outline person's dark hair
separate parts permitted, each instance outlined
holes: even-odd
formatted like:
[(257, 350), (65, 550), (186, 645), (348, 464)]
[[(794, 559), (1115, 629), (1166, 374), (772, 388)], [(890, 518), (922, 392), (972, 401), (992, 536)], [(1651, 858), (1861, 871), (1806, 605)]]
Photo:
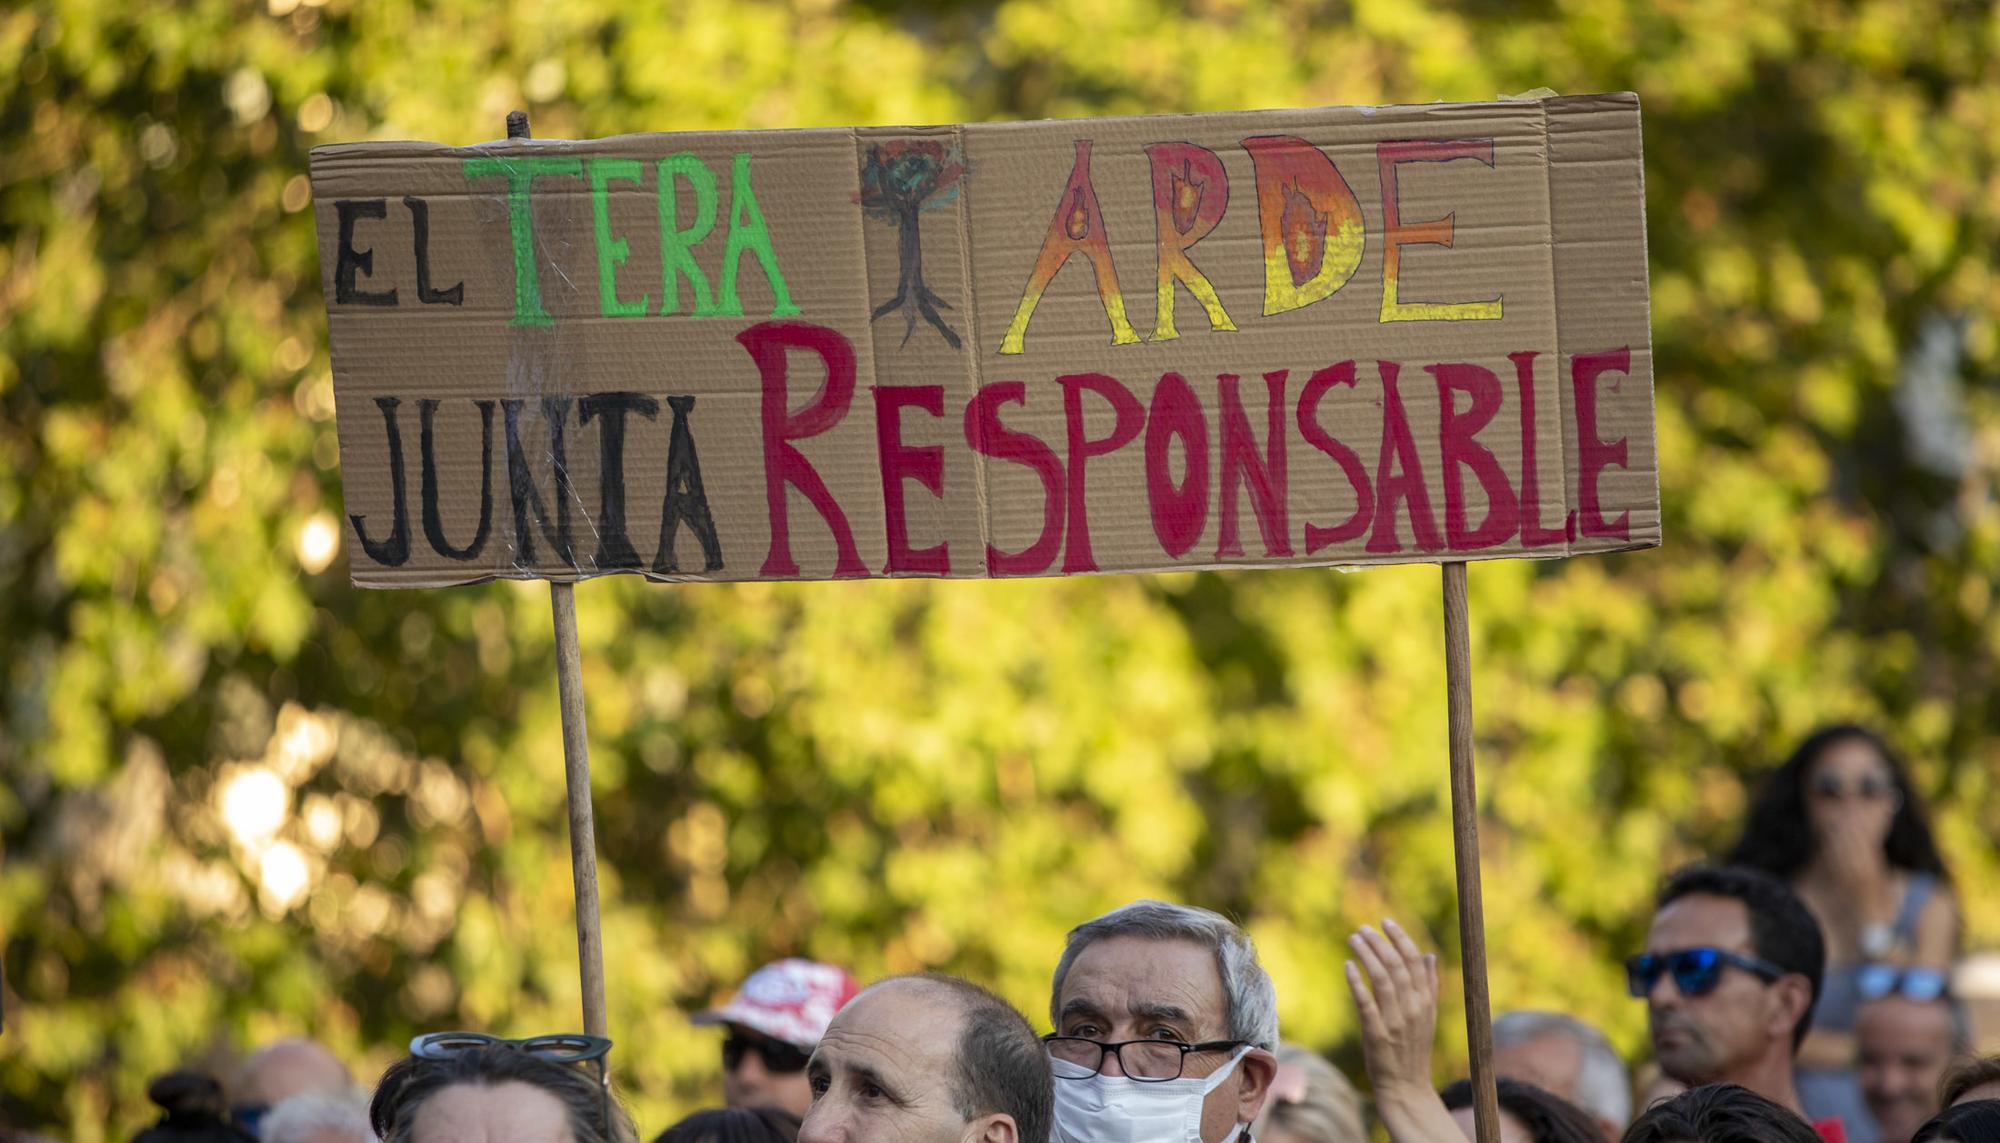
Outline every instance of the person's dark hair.
[(931, 974), (900, 978), (942, 989), (960, 1006), (963, 1022), (955, 1052), (951, 1088), (957, 1112), (966, 1119), (997, 1112), (1013, 1117), (1020, 1143), (1047, 1143), (1053, 1130), (1053, 1080), (1047, 1055), (1032, 1026), (1011, 1004), (984, 988), (956, 977)]
[(422, 1104), (445, 1088), (460, 1084), (489, 1087), (515, 1081), (545, 1090), (563, 1105), (575, 1143), (620, 1143), (637, 1137), (614, 1099), (610, 1104), (611, 1124), (600, 1123), (605, 1100), (596, 1075), (580, 1066), (559, 1063), (508, 1048), (475, 1048), (444, 1059), (405, 1058), (391, 1065), (381, 1078), (370, 1105), (370, 1120), (376, 1134), (385, 1143), (408, 1143)]
[(1681, 898), (1692, 895), (1719, 896), (1741, 901), (1749, 916), (1753, 954), (1787, 972), (1804, 975), (1810, 983), (1811, 1002), (1795, 1024), (1793, 1039), (1794, 1052), (1806, 1036), (1822, 989), (1826, 958), (1825, 943), (1819, 924), (1796, 894), (1782, 880), (1754, 868), (1699, 866), (1686, 867), (1672, 875), (1658, 896), (1656, 908), (1661, 909)]
[(2000, 1056), (1966, 1057), (1953, 1064), (1941, 1079), (1939, 1090), (1939, 1107), (1948, 1107), (1955, 1103), (1969, 1091), (1984, 1084), (2000, 1082)]
[(699, 1111), (679, 1121), (656, 1137), (652, 1143), (796, 1143), (801, 1124), (799, 1117), (774, 1108), (731, 1108)]
[[(1497, 1080), (1498, 1100), (1501, 1109), (1521, 1122), (1535, 1143), (1601, 1143), (1602, 1136), (1598, 1127), (1587, 1113), (1557, 1096), (1531, 1083), (1503, 1077)], [(1439, 1093), (1447, 1109), (1456, 1110), (1471, 1107), (1474, 1101), (1471, 1081), (1462, 1079), (1446, 1087)]]
[(1992, 1143), (2000, 1138), (2000, 1099), (1973, 1101), (1947, 1108), (1920, 1128), (1912, 1138), (1911, 1143)]
[(254, 1138), (229, 1121), (227, 1101), (220, 1082), (210, 1075), (188, 1071), (165, 1073), (152, 1081), (148, 1089), (148, 1098), (164, 1111), (161, 1120), (134, 1136), (133, 1143), (254, 1143)]
[(1695, 1088), (1654, 1105), (1627, 1129), (1620, 1143), (1822, 1143), (1817, 1134), (1803, 1119), (1784, 1107), (1739, 1085), (1717, 1083)]
[(1728, 864), (1754, 867), (1788, 880), (1797, 875), (1813, 856), (1815, 844), (1806, 807), (1807, 785), (1814, 765), (1827, 749), (1844, 741), (1862, 741), (1874, 748), (1885, 761), (1899, 795), (1899, 804), (1884, 844), (1886, 860), (1895, 868), (1949, 879), (1928, 824), (1922, 803), (1912, 788), (1902, 762), (1881, 737), (1858, 725), (1841, 724), (1821, 728), (1804, 739), (1778, 769), (1765, 779), (1747, 815), (1742, 835), (1728, 856)]

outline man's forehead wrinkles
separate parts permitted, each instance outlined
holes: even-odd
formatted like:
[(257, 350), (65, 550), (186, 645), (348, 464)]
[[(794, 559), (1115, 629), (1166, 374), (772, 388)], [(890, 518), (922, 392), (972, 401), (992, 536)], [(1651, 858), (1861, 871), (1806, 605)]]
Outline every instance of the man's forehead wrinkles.
[(821, 1050), (840, 1067), (852, 1067), (862, 1061), (885, 1058), (895, 1061), (906, 1059), (912, 1054), (909, 1044), (897, 1037), (861, 1029), (830, 1029), (822, 1041)]
[(1212, 1031), (1218, 1032), (1227, 1017), (1224, 1004), (1209, 981), (1188, 979), (1186, 974), (1145, 969), (1130, 975), (1121, 975), (1109, 966), (1094, 966), (1064, 983), (1065, 996), (1059, 1010), (1063, 1016), (1086, 1016), (1114, 1022), (1169, 1022), (1190, 1025), (1181, 1034), (1207, 1038)]

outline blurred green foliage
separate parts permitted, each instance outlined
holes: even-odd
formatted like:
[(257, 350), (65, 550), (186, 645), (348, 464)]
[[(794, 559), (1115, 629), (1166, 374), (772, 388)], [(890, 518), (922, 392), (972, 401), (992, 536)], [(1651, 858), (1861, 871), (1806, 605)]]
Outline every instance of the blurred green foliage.
[[(310, 1031), (373, 1071), (413, 1032), (459, 1025), (516, 1034), (578, 1025), (550, 620), (540, 584), (363, 594), (315, 547), (341, 503), (305, 152), (315, 143), (373, 137), (487, 140), (523, 105), (542, 136), (1482, 98), (1530, 88), (1640, 91), (1645, 114), (1666, 548), (1619, 558), (1481, 565), (1471, 575), (1494, 1002), (1559, 1007), (1596, 1019), (1636, 1053), (1644, 1015), (1621, 995), (1616, 959), (1639, 938), (1657, 873), (1728, 839), (1752, 774), (1823, 718), (1873, 721), (1909, 751), (1961, 881), (1974, 943), (2000, 943), (2000, 760), (1996, 364), (2000, 364), (2000, 6), (1963, 0), (987, 0), (680, 0), (676, 3), (32, 0), (0, 12), (0, 904), (11, 1003), (0, 1058), (4, 1116), (94, 1143), (146, 1121), (149, 1075), (287, 1032)], [(715, 1040), (683, 1019), (765, 958), (796, 951), (850, 963), (862, 976), (931, 967), (987, 980), (1034, 1013), (1066, 926), (1141, 893), (1195, 901), (1245, 917), (1277, 977), (1287, 1035), (1356, 1062), (1340, 939), (1389, 911), (1455, 953), (1437, 573), (1421, 566), (1348, 575), (1311, 572), (1011, 583), (660, 587), (625, 578), (580, 589), (617, 1064), (644, 1124), (714, 1098)], [(1440, 1075), (1463, 1066), (1453, 999)]]

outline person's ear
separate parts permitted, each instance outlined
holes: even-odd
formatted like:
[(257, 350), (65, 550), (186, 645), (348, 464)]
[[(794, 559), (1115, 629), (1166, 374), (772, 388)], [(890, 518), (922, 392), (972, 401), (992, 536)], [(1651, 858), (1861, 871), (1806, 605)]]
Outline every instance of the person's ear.
[(1802, 974), (1789, 973), (1774, 983), (1772, 992), (1777, 1002), (1773, 1007), (1773, 1023), (1782, 1023), (1782, 1028), (1772, 1028), (1773, 1033), (1780, 1033), (1789, 1040), (1793, 1035), (1798, 1022), (1804, 1019), (1812, 1004), (1812, 992), (1810, 980)]
[(996, 1112), (976, 1117), (967, 1124), (961, 1135), (961, 1143), (1021, 1143), (1018, 1126), (1010, 1115)]
[(1254, 1048), (1244, 1056), (1238, 1067), (1238, 1123), (1252, 1124), (1269, 1096), (1276, 1073), (1277, 1066), (1274, 1054), (1262, 1048)]

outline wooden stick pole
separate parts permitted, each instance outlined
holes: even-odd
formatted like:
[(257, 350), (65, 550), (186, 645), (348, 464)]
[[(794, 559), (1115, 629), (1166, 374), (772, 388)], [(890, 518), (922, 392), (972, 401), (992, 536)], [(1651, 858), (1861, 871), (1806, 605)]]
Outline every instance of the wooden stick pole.
[(607, 1036), (607, 1026), (594, 826), (588, 749), (573, 584), (553, 581), (550, 585), (556, 642), (557, 669), (568, 796), (568, 810), (584, 1025), (587, 1035)]
[[(596, 1036), (608, 1036), (605, 996), (594, 823), (584, 698), (573, 584), (550, 582), (567, 791), (568, 813), (584, 1032)], [(508, 139), (532, 138), (526, 111), (513, 111), (507, 117)]]
[(1466, 566), (1462, 561), (1442, 564), (1451, 787), (1462, 970), (1477, 1143), (1499, 1143), (1500, 1135), (1487, 974), (1478, 835), (1471, 691)]

